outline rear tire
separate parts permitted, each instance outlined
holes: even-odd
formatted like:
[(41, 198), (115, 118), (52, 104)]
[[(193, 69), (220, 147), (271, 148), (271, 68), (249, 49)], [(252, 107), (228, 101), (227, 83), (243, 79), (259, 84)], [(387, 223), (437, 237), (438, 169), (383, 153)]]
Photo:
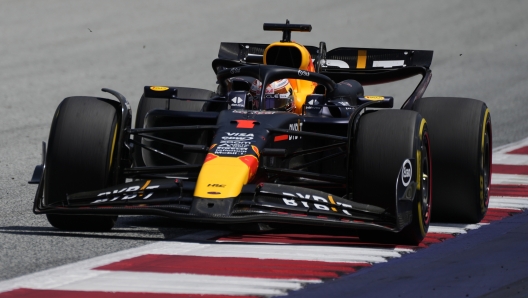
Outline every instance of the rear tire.
[[(116, 110), (110, 100), (91, 97), (70, 97), (63, 100), (57, 109), (51, 127), (47, 152), (44, 185), (44, 205), (58, 204), (66, 200), (66, 195), (80, 192), (97, 190), (108, 186), (111, 171), (114, 166), (113, 157), (118, 129)], [(59, 229), (68, 230), (111, 230), (118, 216), (73, 215), (47, 214), (47, 218), (51, 225)]]
[(489, 187), (491, 183), (492, 143), (492, 135), (490, 114), (486, 104), (478, 100), (465, 98), (421, 98), (414, 104), (413, 109), (421, 114), (427, 121), (431, 137), (433, 163), (435, 164), (434, 174), (433, 195), (435, 199), (435, 207), (432, 214), (433, 220), (445, 222), (477, 223), (484, 217), (488, 209), (489, 197)]
[[(143, 128), (146, 115), (149, 112), (156, 109), (167, 109), (167, 99), (163, 98), (153, 98), (147, 97), (143, 94), (138, 105), (138, 110), (135, 122), (135, 128)], [(193, 101), (171, 100), (170, 105), (169, 104), (170, 110), (177, 111), (199, 112), (203, 110), (204, 106), (204, 102), (200, 101)], [(183, 87), (177, 87), (178, 91), (178, 97), (193, 99), (210, 99), (215, 93), (211, 91), (203, 89)], [(144, 166), (146, 165), (142, 155), (142, 150), (138, 145), (136, 150), (134, 150), (134, 158), (136, 166)]]
[(421, 116), (414, 111), (400, 110), (381, 110), (361, 116), (354, 143), (353, 166), (353, 200), (361, 203), (373, 205), (388, 209), (391, 213), (395, 213), (396, 187), (397, 178), (405, 159), (413, 159), (417, 162), (413, 171), (416, 175), (417, 187), (412, 204), (412, 221), (398, 233), (385, 232), (367, 230), (359, 231), (360, 238), (365, 241), (418, 245), (427, 233), (430, 221), (432, 196), (431, 195), (431, 160), (429, 152), (429, 138), (427, 125)]
[[(138, 105), (138, 109), (136, 117), (135, 126), (137, 128), (142, 128), (144, 123), (145, 117), (148, 112), (155, 109), (167, 109), (167, 99), (163, 98), (153, 98), (147, 97), (143, 94)], [(183, 87), (177, 87), (178, 91), (178, 97), (192, 99), (210, 99), (215, 93), (211, 91), (203, 89)], [(179, 111), (187, 111), (194, 112), (201, 111), (205, 102), (199, 101), (193, 101), (171, 100), (170, 105), (170, 110)]]

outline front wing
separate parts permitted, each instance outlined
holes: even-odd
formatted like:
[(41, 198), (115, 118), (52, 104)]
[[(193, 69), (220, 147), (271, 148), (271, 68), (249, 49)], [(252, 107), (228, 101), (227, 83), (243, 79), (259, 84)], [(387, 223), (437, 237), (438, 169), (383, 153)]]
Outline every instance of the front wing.
[(310, 225), (343, 228), (384, 230), (385, 231), (398, 232), (412, 221), (412, 197), (406, 196), (409, 192), (411, 185), (403, 189), (399, 183), (395, 193), (394, 208), (384, 208), (355, 202), (320, 191), (302, 187), (269, 183), (251, 184), (244, 186), (240, 195), (234, 198), (220, 199), (206, 199), (193, 196), (196, 182), (178, 179), (165, 178), (153, 180), (139, 180), (114, 186), (105, 189), (68, 195), (66, 200), (58, 204), (44, 206), (40, 183), (33, 210), (37, 214), (49, 213), (62, 214), (110, 215), (157, 215), (185, 221), (222, 224), (266, 223), (271, 224), (276, 223)]

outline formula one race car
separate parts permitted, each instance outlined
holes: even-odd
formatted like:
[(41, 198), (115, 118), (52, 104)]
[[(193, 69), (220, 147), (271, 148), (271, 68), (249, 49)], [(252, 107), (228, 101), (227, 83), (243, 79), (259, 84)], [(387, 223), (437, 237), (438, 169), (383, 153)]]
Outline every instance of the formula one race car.
[[(362, 239), (417, 244), (426, 236), (431, 218), (441, 221), (475, 223), (482, 219), (487, 210), (489, 196), (492, 135), (489, 109), (482, 101), (464, 98), (421, 98), (431, 78), (432, 51), (356, 48), (342, 47), (327, 51), (324, 41), (317, 46), (305, 46), (291, 41), (291, 31), (311, 31), (311, 25), (291, 24), (264, 24), (264, 30), (283, 31), (282, 40), (271, 44), (221, 43), (218, 58), (212, 61), (218, 84), (217, 91), (171, 86), (145, 86), (133, 129), (131, 107), (123, 95), (109, 89), (101, 89), (115, 96), (117, 100), (83, 96), (69, 97), (60, 102), (52, 122), (48, 145), (43, 144), (43, 162), (35, 170), (31, 183), (39, 184), (33, 205), (35, 214), (45, 214), (55, 228), (74, 230), (111, 230), (118, 215), (161, 215), (181, 221), (250, 226), (266, 229), (285, 224), (321, 226), (355, 230)], [(400, 109), (393, 109), (393, 96), (365, 96), (363, 86), (402, 80), (417, 75), (424, 77)]]

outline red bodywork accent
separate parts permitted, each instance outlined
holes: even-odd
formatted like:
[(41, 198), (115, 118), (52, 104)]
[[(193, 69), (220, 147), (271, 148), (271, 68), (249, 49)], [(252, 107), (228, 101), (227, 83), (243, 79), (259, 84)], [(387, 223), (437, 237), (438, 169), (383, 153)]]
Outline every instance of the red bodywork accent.
[(275, 136), (274, 138), (274, 142), (284, 141), (288, 140), (288, 135), (278, 135), (280, 136)]
[(237, 121), (237, 125), (236, 128), (239, 128), (250, 129), (254, 128), (255, 122), (254, 120), (235, 120)]
[(216, 158), (220, 156), (210, 153), (208, 153), (204, 161), (204, 165), (207, 162)]
[(244, 155), (237, 158), (239, 159), (246, 164), (249, 168), (249, 173), (248, 182), (254, 177), (256, 173), (258, 168), (259, 162), (258, 158), (252, 155)]
[(256, 153), (257, 157), (260, 157), (259, 149), (255, 146), (253, 145), (251, 145), (252, 148), (255, 153)]

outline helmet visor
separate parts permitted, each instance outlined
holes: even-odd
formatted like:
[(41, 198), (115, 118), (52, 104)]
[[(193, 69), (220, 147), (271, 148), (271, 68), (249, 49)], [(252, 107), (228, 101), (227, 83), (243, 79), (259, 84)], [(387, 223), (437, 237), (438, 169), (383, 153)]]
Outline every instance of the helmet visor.
[(288, 95), (290, 94), (265, 94), (265, 97), (263, 101), (263, 109), (268, 110), (279, 110), (288, 111), (291, 109), (292, 103), (292, 98)]

